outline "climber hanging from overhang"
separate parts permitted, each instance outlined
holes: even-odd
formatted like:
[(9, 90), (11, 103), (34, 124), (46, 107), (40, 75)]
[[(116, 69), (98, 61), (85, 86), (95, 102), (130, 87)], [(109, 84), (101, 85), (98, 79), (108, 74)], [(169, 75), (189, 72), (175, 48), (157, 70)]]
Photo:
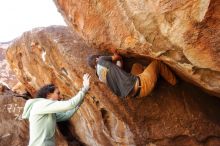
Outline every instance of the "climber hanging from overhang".
[(90, 67), (94, 69), (96, 69), (96, 73), (100, 81), (101, 81), (107, 84), (110, 89), (118, 96), (122, 98), (124, 98), (128, 96), (131, 97), (135, 97), (139, 98), (147, 96), (153, 89), (157, 81), (159, 74), (169, 83), (172, 85), (176, 85), (176, 78), (169, 68), (169, 67), (160, 61), (156, 60), (152, 61), (145, 69), (142, 65), (138, 63), (134, 63), (131, 70), (131, 73), (128, 73), (122, 69), (123, 61), (121, 56), (115, 51), (113, 56), (89, 55), (88, 60), (87, 60)]

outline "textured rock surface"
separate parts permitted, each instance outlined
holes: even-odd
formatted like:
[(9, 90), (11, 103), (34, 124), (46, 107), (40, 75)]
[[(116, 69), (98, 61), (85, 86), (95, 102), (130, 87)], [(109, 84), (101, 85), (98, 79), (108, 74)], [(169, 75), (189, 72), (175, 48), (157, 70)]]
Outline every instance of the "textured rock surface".
[(162, 60), (174, 68), (178, 75), (190, 82), (220, 97), (220, 56), (219, 52), (220, 36), (220, 0), (194, 0), (196, 1), (186, 0), (181, 1), (175, 0), (119, 0), (121, 1), (113, 0), (104, 0), (100, 1), (92, 0), (54, 0), (59, 10), (62, 14), (68, 24), (73, 30), (77, 32), (88, 42), (95, 47), (100, 48), (108, 49), (111, 47), (117, 47), (121, 53), (128, 54), (134, 53), (145, 56), (148, 56)]
[(21, 120), (21, 116), (23, 109), (23, 105), (24, 107), (25, 100), (21, 98), (13, 96), (13, 92), (12, 92), (8, 90), (4, 90), (6, 91), (0, 93), (0, 139), (0, 144), (1, 146), (12, 145), (22, 146), (27, 145), (29, 135), (28, 134), (28, 126), (27, 122)]
[(9, 87), (7, 88), (12, 88), (16, 83), (17, 85), (18, 80), (16, 79), (15, 75), (11, 70), (8, 63), (7, 64), (7, 60), (5, 58), (6, 52), (7, 46), (8, 48), (9, 43), (0, 43), (0, 81), (1, 83), (6, 85), (7, 86)]
[[(111, 92), (104, 84), (100, 83), (95, 75), (94, 70), (89, 69), (86, 63), (86, 56), (99, 51), (87, 46), (84, 41), (65, 27), (60, 27), (54, 26), (52, 27), (35, 29), (25, 33), (19, 38), (12, 43), (7, 52), (7, 58), (11, 66), (21, 83), (25, 85), (29, 92), (33, 95), (40, 86), (51, 82), (56, 84), (59, 88), (64, 96), (68, 98), (75, 94), (81, 86), (82, 78), (83, 73), (89, 72), (92, 76), (91, 91), (80, 108), (70, 121), (64, 132), (68, 131), (73, 137), (68, 140), (77, 139), (86, 145), (102, 145), (106, 146), (113, 145), (122, 145), (175, 146), (179, 145), (194, 146), (205, 146), (220, 145), (220, 120), (219, 115), (220, 99), (209, 95), (198, 88), (179, 79), (179, 83), (173, 87), (170, 86), (160, 78), (157, 86), (150, 95), (142, 99), (129, 99), (122, 100)], [(145, 60), (139, 56), (132, 58), (124, 56), (128, 67), (129, 63), (140, 60), (146, 63), (150, 61), (146, 57)]]

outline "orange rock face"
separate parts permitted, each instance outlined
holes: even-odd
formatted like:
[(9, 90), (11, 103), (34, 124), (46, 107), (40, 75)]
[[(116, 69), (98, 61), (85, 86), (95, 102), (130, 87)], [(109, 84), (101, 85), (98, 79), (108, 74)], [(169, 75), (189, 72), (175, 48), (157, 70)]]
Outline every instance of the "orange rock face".
[[(60, 126), (61, 130), (66, 141), (70, 145), (72, 140), (77, 139), (83, 145), (101, 145), (105, 146), (116, 145), (143, 145), (174, 146), (178, 145), (197, 146), (203, 146), (220, 145), (220, 122), (219, 113), (220, 101), (217, 97), (207, 94), (197, 87), (186, 82), (179, 78), (178, 84), (173, 87), (169, 86), (161, 77), (159, 80), (156, 87), (150, 95), (142, 99), (128, 98), (123, 100), (116, 96), (108, 89), (106, 85), (99, 82), (93, 70), (89, 68), (86, 61), (89, 55), (100, 51), (87, 46), (85, 42), (81, 38), (66, 27), (53, 26), (53, 27), (35, 29), (25, 33), (19, 38), (12, 43), (7, 52), (7, 58), (13, 70), (16, 74), (19, 80), (27, 89), (33, 95), (43, 84), (53, 83), (57, 85), (63, 95), (67, 99), (76, 94), (82, 85), (82, 77), (84, 73), (89, 73), (92, 75), (91, 82), (91, 88), (82, 105), (78, 111), (64, 127)], [(143, 59), (138, 55), (133, 55), (125, 54), (125, 62), (129, 67), (129, 62), (140, 61), (150, 62), (148, 58)], [(176, 62), (172, 60), (171, 65), (175, 71), (179, 72), (188, 79), (192, 79), (185, 71), (183, 66), (178, 65), (179, 68), (175, 68)], [(98, 5), (102, 8), (102, 2)]]
[(142, 0), (128, 0), (124, 1), (108, 0), (97, 1), (89, 0), (55, 0), (56, 5), (70, 27), (81, 36), (90, 44), (100, 49), (108, 49), (111, 47), (116, 47), (120, 53), (127, 55), (133, 53), (162, 60), (174, 68), (177, 74), (186, 80), (202, 88), (216, 96), (220, 96), (220, 56), (219, 52), (220, 36), (220, 17), (219, 13), (220, 7), (220, 0), (194, 0), (196, 1), (186, 0), (181, 1), (175, 0), (150, 0), (146, 1)]

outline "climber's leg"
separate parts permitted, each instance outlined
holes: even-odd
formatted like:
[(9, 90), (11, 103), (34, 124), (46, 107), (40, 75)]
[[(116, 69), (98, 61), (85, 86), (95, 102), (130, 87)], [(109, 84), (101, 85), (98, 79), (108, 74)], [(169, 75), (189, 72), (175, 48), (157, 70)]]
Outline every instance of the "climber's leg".
[(134, 63), (132, 66), (131, 72), (130, 73), (134, 75), (137, 75), (142, 73), (144, 69), (144, 68), (141, 64), (137, 63)]
[(142, 73), (138, 75), (140, 79), (141, 84), (141, 88), (139, 96), (136, 98), (139, 98), (147, 96), (153, 89), (157, 81), (159, 71), (158, 68), (158, 61), (154, 60), (154, 61), (150, 63), (147, 67)]
[[(141, 73), (143, 72), (144, 68), (141, 64), (137, 63), (134, 63), (132, 66), (131, 72), (130, 73), (136, 76)], [(135, 84), (132, 90), (129, 94), (128, 96), (133, 97), (137, 97), (139, 95), (140, 91), (140, 85), (139, 87), (140, 83), (140, 79), (138, 79)]]
[(172, 85), (175, 85), (176, 83), (176, 77), (175, 76), (169, 68), (168, 66), (161, 62), (158, 62), (158, 66), (160, 74), (166, 81)]
[(159, 61), (155, 60), (149, 64), (145, 70), (141, 73), (139, 73), (143, 70), (143, 66), (139, 64), (134, 64), (132, 67), (131, 73), (135, 75), (138, 75), (140, 79), (140, 83), (141, 87), (139, 96), (136, 98), (139, 98), (147, 96), (153, 89), (157, 81), (158, 76), (159, 72), (160, 74), (166, 81), (172, 85), (175, 85), (176, 83), (176, 78), (174, 74), (171, 71), (168, 66), (167, 66), (163, 63)]

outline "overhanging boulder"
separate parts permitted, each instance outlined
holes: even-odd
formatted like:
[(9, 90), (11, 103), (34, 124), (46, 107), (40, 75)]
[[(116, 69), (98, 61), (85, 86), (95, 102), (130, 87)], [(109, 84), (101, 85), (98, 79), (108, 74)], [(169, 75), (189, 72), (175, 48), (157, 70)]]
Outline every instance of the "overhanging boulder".
[[(16, 74), (19, 80), (33, 96), (41, 86), (49, 83), (53, 83), (57, 85), (62, 93), (67, 99), (76, 94), (82, 85), (82, 77), (84, 73), (88, 73), (92, 75), (91, 82), (91, 89), (83, 104), (71, 120), (67, 129), (80, 141), (86, 145), (173, 145), (181, 145), (183, 144), (191, 146), (208, 145), (216, 145), (220, 144), (220, 124), (219, 114), (220, 100), (216, 97), (203, 92), (197, 87), (187, 83), (180, 78), (178, 84), (172, 87), (160, 78), (156, 87), (150, 95), (142, 99), (128, 98), (123, 100), (113, 94), (105, 85), (98, 81), (94, 71), (88, 67), (86, 58), (91, 54), (99, 52), (106, 53), (105, 50), (93, 49), (86, 44), (81, 38), (66, 27), (60, 26), (53, 26), (46, 28), (39, 28), (25, 33), (14, 41), (9, 48), (7, 52), (7, 58), (13, 70)], [(140, 60), (147, 63), (150, 59), (137, 54), (123, 54), (127, 63)]]
[(125, 55), (132, 54), (136, 54), (157, 59), (162, 60), (167, 64), (172, 67), (181, 78), (197, 86), (201, 87), (205, 90), (214, 95), (220, 97), (220, 56), (219, 52), (220, 36), (220, 17), (219, 13), (220, 7), (220, 0), (197, 0), (193, 1), (189, 0), (180, 1), (174, 0), (158, 0), (154, 1), (150, 0), (123, 0), (119, 1), (115, 0), (108, 1), (80, 0), (54, 0), (54, 1), (70, 28), (76, 32), (92, 46), (101, 49), (109, 49), (113, 47), (117, 48), (120, 53)]

